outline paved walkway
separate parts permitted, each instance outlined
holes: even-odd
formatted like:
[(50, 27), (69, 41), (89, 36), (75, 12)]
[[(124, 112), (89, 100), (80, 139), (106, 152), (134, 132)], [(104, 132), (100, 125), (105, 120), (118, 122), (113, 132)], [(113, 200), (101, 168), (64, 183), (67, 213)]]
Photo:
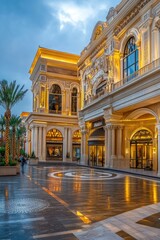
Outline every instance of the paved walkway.
[(82, 166), (76, 166), (68, 165), (64, 166), (58, 165), (43, 164), (36, 166), (25, 166), (25, 173), (14, 177), (0, 177), (0, 240), (28, 240), (33, 239), (74, 240), (78, 239), (89, 240), (101, 240), (124, 239), (131, 240), (135, 239), (139, 240), (143, 239), (147, 240), (160, 239), (160, 180), (156, 174), (150, 171), (146, 171), (150, 178), (143, 177), (132, 175), (133, 171), (129, 174), (115, 171), (111, 171), (100, 169), (87, 168)]

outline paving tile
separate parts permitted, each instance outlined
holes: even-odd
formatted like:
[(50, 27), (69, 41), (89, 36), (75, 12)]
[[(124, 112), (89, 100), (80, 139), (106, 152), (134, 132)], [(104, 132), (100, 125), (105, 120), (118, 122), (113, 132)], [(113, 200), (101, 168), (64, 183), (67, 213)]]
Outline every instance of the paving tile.
[[(75, 240), (79, 239), (88, 240), (95, 239), (93, 233), (95, 234), (96, 240), (109, 239), (109, 240), (122, 238), (115, 233), (120, 232), (126, 232), (127, 237), (134, 237), (136, 232), (137, 238), (143, 239), (144, 235), (147, 238), (152, 237), (158, 240), (160, 235), (158, 223), (157, 224), (157, 229), (153, 218), (150, 219), (150, 226), (145, 226), (136, 222), (148, 217), (153, 214), (157, 214), (160, 208), (160, 204), (154, 204), (159, 200), (160, 192), (160, 183), (152, 180), (138, 178), (124, 174), (115, 173), (110, 175), (110, 179), (106, 178), (102, 179), (98, 176), (104, 176), (104, 170), (87, 168), (78, 166), (54, 166), (50, 168), (46, 165), (35, 167), (26, 166), (25, 173), (14, 177), (0, 177), (0, 239), (25, 240), (36, 239), (35, 236), (40, 237), (39, 239)], [(49, 173), (56, 173), (60, 174), (55, 177), (48, 176)], [(76, 173), (80, 178), (73, 177)], [(84, 229), (81, 233), (76, 231)], [(152, 195), (154, 189), (155, 196)], [(84, 180), (85, 176), (89, 178)]]

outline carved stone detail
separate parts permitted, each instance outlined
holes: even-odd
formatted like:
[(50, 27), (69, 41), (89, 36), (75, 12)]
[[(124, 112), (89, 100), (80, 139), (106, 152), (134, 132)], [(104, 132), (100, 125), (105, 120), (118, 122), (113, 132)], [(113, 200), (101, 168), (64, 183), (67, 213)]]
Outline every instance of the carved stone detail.
[(157, 27), (160, 31), (160, 19), (156, 22), (155, 27)]
[(114, 32), (115, 35), (117, 36), (122, 29), (134, 18), (147, 3), (151, 1), (152, 0), (141, 0), (139, 4), (121, 21), (115, 29)]

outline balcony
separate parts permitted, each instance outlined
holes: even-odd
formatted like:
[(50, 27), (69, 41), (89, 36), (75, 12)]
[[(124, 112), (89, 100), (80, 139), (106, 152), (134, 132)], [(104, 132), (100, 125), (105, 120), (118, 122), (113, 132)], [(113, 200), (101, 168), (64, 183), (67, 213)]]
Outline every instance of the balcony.
[(131, 80), (137, 80), (141, 77), (145, 76), (147, 74), (151, 74), (156, 70), (160, 69), (160, 58), (156, 60), (140, 69), (129, 76), (115, 83), (109, 84), (111, 85), (106, 85), (106, 86), (103, 90), (96, 94), (97, 95), (91, 96), (86, 100), (84, 101), (84, 105), (86, 106), (91, 103), (96, 101), (97, 99), (99, 100), (101, 99), (108, 94), (115, 91), (116, 90), (124, 86), (130, 84), (128, 83), (134, 82)]
[(113, 91), (122, 86), (129, 83), (130, 81), (134, 79), (135, 80), (144, 75), (148, 73), (151, 73), (157, 69), (160, 68), (160, 58), (156, 60), (140, 69), (129, 76), (116, 83), (113, 84), (113, 88), (112, 89)]

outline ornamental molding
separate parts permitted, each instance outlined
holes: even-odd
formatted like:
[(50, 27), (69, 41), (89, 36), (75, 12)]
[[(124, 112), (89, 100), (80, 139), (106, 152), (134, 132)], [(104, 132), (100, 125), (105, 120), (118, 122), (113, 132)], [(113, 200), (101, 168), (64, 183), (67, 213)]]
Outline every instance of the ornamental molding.
[(159, 29), (157, 30), (160, 30), (160, 19), (155, 23), (155, 27)]
[(139, 4), (123, 19), (118, 25), (115, 29), (114, 32), (115, 36), (117, 36), (120, 32), (128, 23), (132, 21), (135, 16), (137, 16), (141, 9), (145, 7), (147, 3), (148, 3), (152, 0), (141, 0)]

